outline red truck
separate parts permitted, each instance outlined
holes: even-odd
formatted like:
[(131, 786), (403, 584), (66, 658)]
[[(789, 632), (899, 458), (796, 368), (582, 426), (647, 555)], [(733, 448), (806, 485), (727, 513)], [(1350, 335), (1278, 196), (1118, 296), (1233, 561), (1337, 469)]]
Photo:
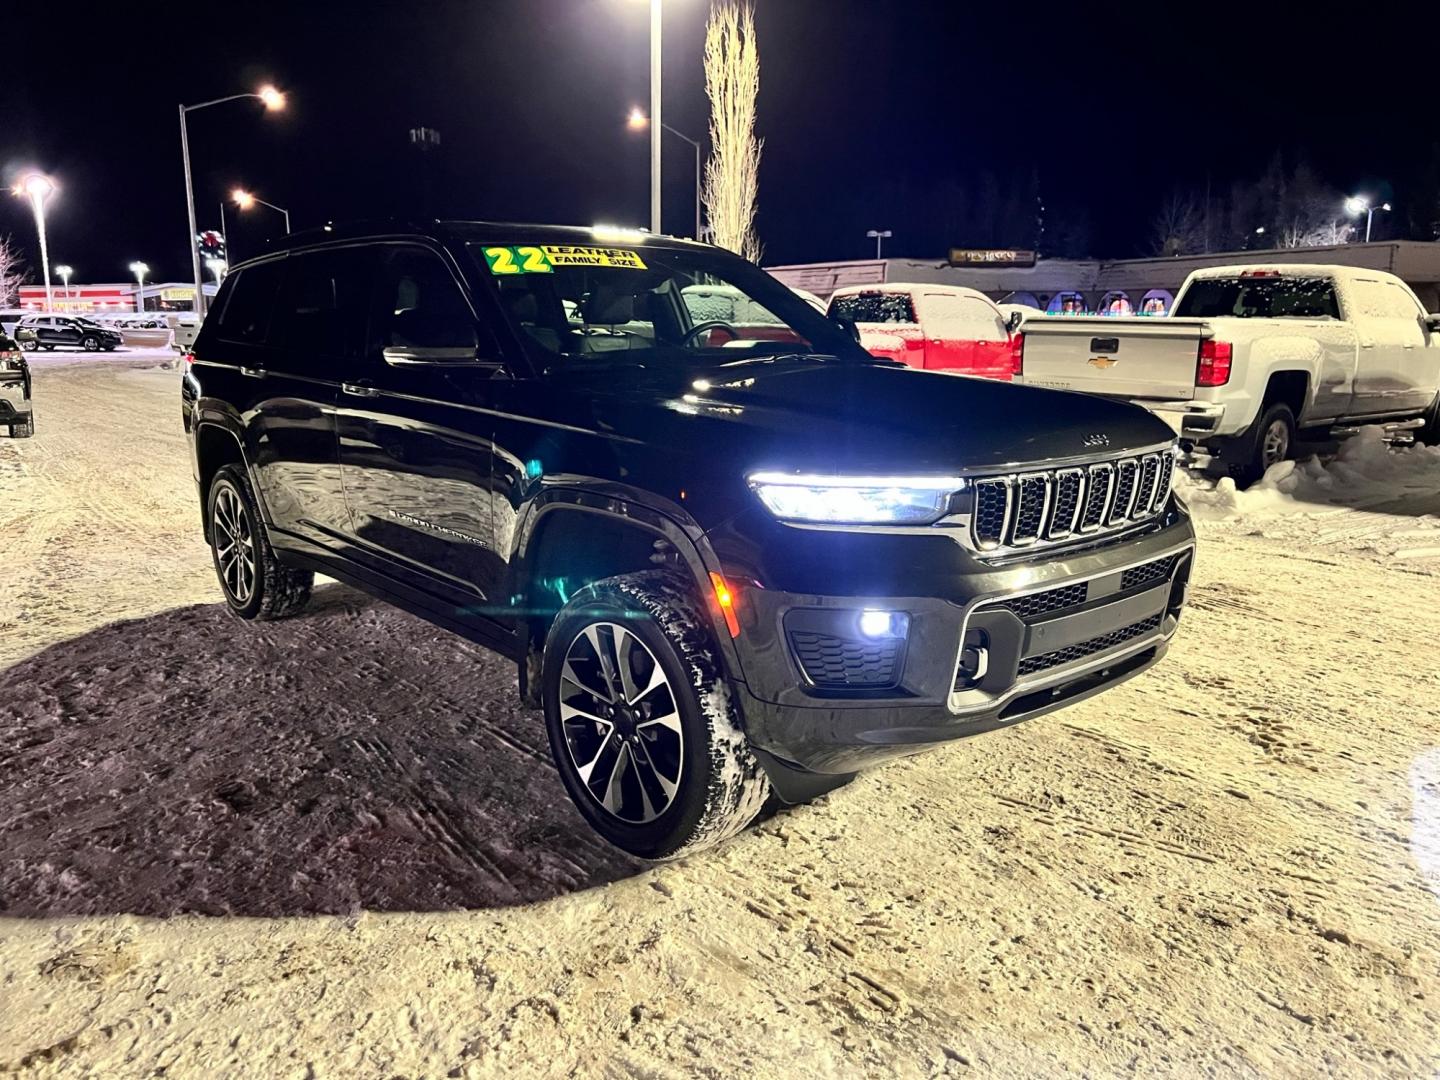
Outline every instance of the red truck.
[(1011, 338), (1003, 313), (983, 294), (973, 289), (935, 284), (891, 283), (843, 287), (831, 296), (828, 315), (855, 322), (862, 346), (873, 355), (895, 359), (917, 368), (948, 371), (1010, 381), (1013, 371)]

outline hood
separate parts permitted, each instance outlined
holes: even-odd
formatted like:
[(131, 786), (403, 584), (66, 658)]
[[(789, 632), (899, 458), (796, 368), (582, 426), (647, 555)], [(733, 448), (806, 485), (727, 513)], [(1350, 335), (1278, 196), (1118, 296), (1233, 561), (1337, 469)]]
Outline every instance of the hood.
[(665, 376), (649, 372), (616, 372), (592, 399), (613, 432), (648, 443), (690, 449), (742, 467), (829, 472), (929, 472), (1042, 464), (1057, 460), (1125, 452), (1174, 440), (1171, 428), (1140, 407), (1097, 397), (957, 375), (922, 371), (897, 364), (775, 360)]

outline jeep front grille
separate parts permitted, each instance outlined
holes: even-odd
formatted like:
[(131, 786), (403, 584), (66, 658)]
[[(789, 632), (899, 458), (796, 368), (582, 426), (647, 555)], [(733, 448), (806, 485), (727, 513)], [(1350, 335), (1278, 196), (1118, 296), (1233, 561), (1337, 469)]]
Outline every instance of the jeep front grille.
[(984, 552), (1060, 543), (1093, 536), (1100, 537), (1156, 516), (1168, 503), (1174, 468), (1174, 453), (1169, 449), (1069, 469), (1019, 472), (974, 480), (974, 504), (971, 519), (971, 537), (975, 548)]

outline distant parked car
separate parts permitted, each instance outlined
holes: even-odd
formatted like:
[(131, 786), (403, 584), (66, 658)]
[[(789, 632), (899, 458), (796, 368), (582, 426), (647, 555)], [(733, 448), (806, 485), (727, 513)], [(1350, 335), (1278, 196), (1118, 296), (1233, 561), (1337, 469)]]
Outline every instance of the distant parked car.
[(191, 352), (200, 329), (201, 318), (192, 312), (183, 312), (170, 317), (170, 324), (173, 329), (173, 335), (172, 346), (183, 353)]
[(24, 316), (16, 329), (33, 331), (38, 347), (48, 350), (63, 347), (79, 348), (88, 351), (111, 351), (122, 344), (122, 337), (119, 332), (86, 318), (58, 315), (31, 315)]
[(34, 430), (33, 412), (31, 400), (31, 381), (28, 363), (15, 340), (4, 334), (0, 334), (0, 425), (4, 425), (12, 437), (30, 437)]
[(976, 290), (956, 286), (898, 283), (843, 287), (830, 297), (829, 315), (854, 322), (859, 332), (861, 345), (873, 355), (895, 359), (917, 368), (948, 371), (1009, 380), (1012, 371), (1010, 336), (1005, 317), (993, 302)]
[(0, 333), (13, 338), (17, 324), (23, 319), (27, 312), (21, 309), (0, 309)]

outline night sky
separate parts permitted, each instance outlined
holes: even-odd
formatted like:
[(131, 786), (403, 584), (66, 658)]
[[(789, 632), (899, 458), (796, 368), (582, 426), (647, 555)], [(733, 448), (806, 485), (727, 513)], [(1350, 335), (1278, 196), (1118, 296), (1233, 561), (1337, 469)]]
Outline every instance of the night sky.
[[(0, 172), (38, 165), (62, 185), (49, 210), (51, 261), (73, 264), (77, 281), (124, 280), (132, 258), (149, 262), (154, 280), (188, 279), (177, 107), (274, 82), (290, 96), (285, 114), (267, 114), (253, 101), (191, 114), (200, 228), (217, 227), (220, 199), (237, 183), (290, 210), (296, 228), (351, 217), (419, 216), (421, 176), (407, 132), (420, 124), (439, 129), (444, 144), (430, 160), (433, 210), (441, 216), (546, 222), (646, 224), (648, 136), (625, 130), (625, 111), (648, 98), (648, 4), (640, 0), (413, 0), (409, 2), (80, 3), (12, 6), (3, 25), (7, 72), (0, 84)], [(1349, 25), (1301, 5), (1149, 5), (1133, 18), (1131, 6), (874, 2), (870, 0), (758, 0), (757, 16), (762, 75), (758, 133), (764, 138), (758, 228), (769, 263), (868, 257), (867, 227), (896, 229), (887, 254), (929, 257), (978, 241), (947, 226), (946, 192), (993, 172), (1003, 187), (1018, 177), (1038, 177), (1051, 230), (1069, 214), (1088, 217), (1094, 255), (1145, 254), (1152, 216), (1170, 187), (1256, 176), (1276, 151), (1305, 158), (1337, 189), (1386, 191), (1398, 212), (1376, 221), (1376, 238), (1407, 233), (1406, 190), (1440, 141), (1425, 38), (1405, 39), (1368, 14)], [(707, 108), (700, 61), (704, 0), (666, 0), (665, 119), (693, 137), (704, 134)], [(687, 233), (693, 205), (693, 152), (687, 144), (667, 139), (666, 229)], [(230, 219), (232, 258), (254, 254), (281, 228), (279, 216), (258, 208)], [(0, 224), (38, 264), (34, 227), (24, 201), (0, 198)]]

